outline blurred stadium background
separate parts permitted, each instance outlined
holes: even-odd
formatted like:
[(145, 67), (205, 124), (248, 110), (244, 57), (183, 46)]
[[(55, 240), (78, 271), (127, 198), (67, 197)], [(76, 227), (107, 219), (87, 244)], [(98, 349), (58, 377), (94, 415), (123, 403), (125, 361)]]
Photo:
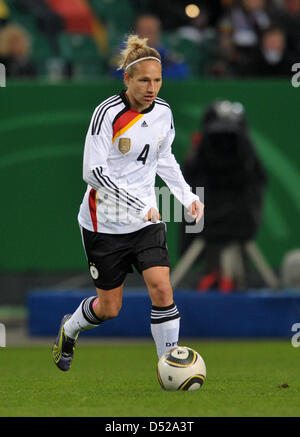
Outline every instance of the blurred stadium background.
[[(248, 277), (246, 287), (229, 289), (227, 293), (212, 286), (204, 293), (197, 288), (203, 271), (204, 250), (176, 285), (177, 301), (185, 317), (182, 334), (191, 337), (256, 337), (289, 337), (293, 323), (299, 322), (300, 264), (299, 257), (300, 243), (299, 220), (300, 209), (299, 106), (299, 90), (293, 81), (292, 66), (300, 61), (300, 0), (193, 1), (119, 0), (0, 0), (0, 62), (6, 66), (6, 87), (0, 87), (0, 125), (1, 139), (0, 180), (1, 202), (0, 321), (6, 325), (8, 334), (16, 332), (25, 336), (54, 335), (61, 315), (72, 310), (85, 293), (93, 293), (91, 280), (87, 270), (77, 222), (77, 213), (85, 188), (82, 178), (82, 158), (84, 139), (93, 109), (104, 99), (123, 88), (122, 78), (116, 70), (116, 56), (127, 33), (136, 32), (148, 38), (162, 52), (164, 67), (164, 82), (160, 96), (169, 102), (173, 110), (177, 134), (173, 149), (176, 158), (183, 165), (201, 129), (201, 122), (205, 109), (216, 100), (239, 102), (244, 107), (249, 127), (249, 134), (266, 173), (267, 181), (261, 217), (254, 241), (264, 259), (255, 264), (250, 257), (247, 261)], [(90, 334), (102, 336), (150, 336), (150, 328), (144, 325), (149, 315), (147, 295), (140, 277), (134, 274), (128, 276), (124, 307), (118, 320)], [(182, 229), (180, 223), (168, 223), (168, 245), (174, 270), (182, 258)], [(141, 319), (135, 327), (130, 325), (131, 307), (140, 307)], [(275, 282), (272, 288), (263, 273), (265, 264)]]

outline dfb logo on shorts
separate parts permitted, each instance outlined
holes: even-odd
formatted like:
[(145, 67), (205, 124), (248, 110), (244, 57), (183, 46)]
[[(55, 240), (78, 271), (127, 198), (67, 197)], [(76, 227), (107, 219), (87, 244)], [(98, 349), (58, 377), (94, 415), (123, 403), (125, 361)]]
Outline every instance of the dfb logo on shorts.
[(99, 272), (95, 265), (91, 265), (90, 268), (90, 273), (93, 279), (95, 280), (99, 278)]

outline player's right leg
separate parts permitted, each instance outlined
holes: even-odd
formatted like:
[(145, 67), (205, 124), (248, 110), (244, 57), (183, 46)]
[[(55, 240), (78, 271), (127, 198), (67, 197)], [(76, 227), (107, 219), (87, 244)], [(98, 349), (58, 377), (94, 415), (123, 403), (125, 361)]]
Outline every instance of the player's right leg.
[(98, 326), (105, 321), (117, 316), (122, 306), (123, 284), (120, 286), (110, 290), (104, 290), (97, 288), (97, 292), (98, 296), (92, 296), (84, 299), (74, 313), (65, 315), (62, 319), (58, 334), (52, 349), (52, 354), (54, 362), (60, 370), (65, 371), (69, 370), (72, 362), (76, 341), (80, 332), (88, 329), (92, 329)]

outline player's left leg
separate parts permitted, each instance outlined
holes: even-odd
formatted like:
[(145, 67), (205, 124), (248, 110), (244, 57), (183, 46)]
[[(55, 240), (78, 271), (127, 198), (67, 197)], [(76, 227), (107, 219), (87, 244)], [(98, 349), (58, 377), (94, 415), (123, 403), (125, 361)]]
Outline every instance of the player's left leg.
[(168, 350), (178, 345), (180, 318), (179, 312), (173, 300), (173, 292), (169, 277), (170, 269), (168, 266), (155, 266), (144, 270), (142, 273), (144, 280), (147, 286), (152, 303), (151, 320), (151, 331), (156, 345), (157, 353), (159, 358)]

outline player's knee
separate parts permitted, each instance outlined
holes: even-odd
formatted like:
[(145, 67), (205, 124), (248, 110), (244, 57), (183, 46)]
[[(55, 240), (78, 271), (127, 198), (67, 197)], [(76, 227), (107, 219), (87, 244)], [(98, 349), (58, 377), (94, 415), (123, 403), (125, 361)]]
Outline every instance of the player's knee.
[(170, 281), (160, 281), (155, 284), (152, 285), (151, 294), (152, 300), (152, 304), (156, 306), (161, 306), (161, 307), (170, 305), (173, 301), (173, 295), (171, 286), (169, 282)]

